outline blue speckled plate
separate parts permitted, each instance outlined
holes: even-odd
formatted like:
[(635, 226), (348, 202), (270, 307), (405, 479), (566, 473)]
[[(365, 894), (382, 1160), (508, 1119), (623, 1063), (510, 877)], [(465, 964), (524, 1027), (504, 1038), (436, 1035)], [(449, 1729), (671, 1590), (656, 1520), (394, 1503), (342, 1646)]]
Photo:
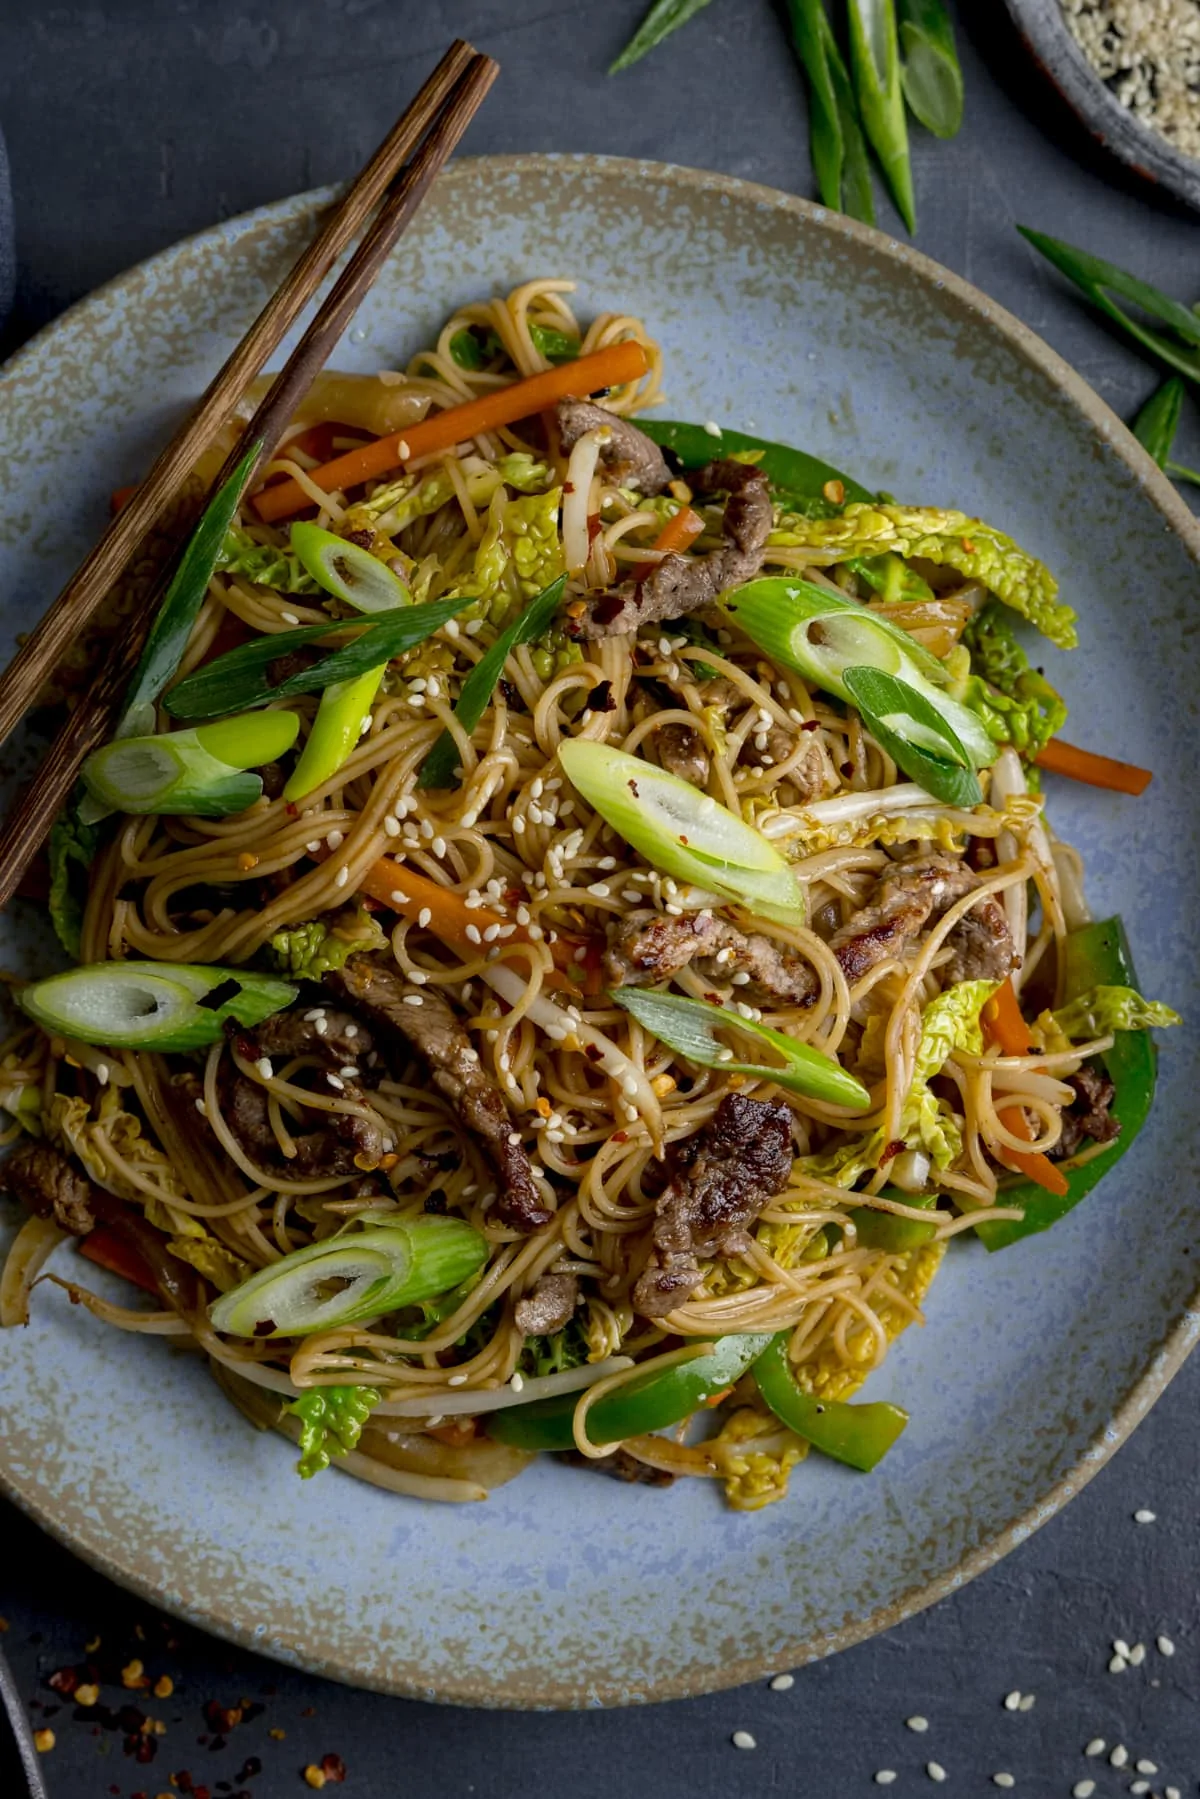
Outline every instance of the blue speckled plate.
[[(843, 1647), (947, 1593), (1019, 1542), (1089, 1478), (1153, 1400), (1194, 1339), (1197, 1038), (1181, 1031), (1164, 1043), (1159, 1108), (1143, 1138), (1094, 1197), (1052, 1232), (991, 1258), (973, 1245), (953, 1248), (930, 1296), (928, 1328), (907, 1333), (870, 1390), (909, 1408), (913, 1423), (880, 1472), (867, 1479), (815, 1457), (797, 1472), (789, 1500), (754, 1516), (728, 1512), (706, 1483), (683, 1483), (667, 1494), (541, 1466), (482, 1506), (442, 1508), (397, 1498), (333, 1473), (301, 1485), (287, 1443), (252, 1431), (192, 1360), (103, 1327), (53, 1289), (40, 1289), (31, 1327), (0, 1338), (0, 1485), (84, 1558), (167, 1608), (247, 1645), (330, 1676), (398, 1693), (512, 1706), (642, 1702), (735, 1683)], [(1177, 922), (1199, 886), (1192, 743), (1200, 681), (1196, 524), (1120, 423), (1047, 347), (971, 287), (883, 237), (783, 195), (712, 176), (619, 161), (518, 157), (455, 164), (366, 305), (344, 359), (361, 368), (402, 363), (455, 304), (548, 271), (577, 277), (581, 310), (633, 307), (665, 344), (670, 413), (739, 426), (800, 445), (901, 496), (979, 510), (1052, 564), (1081, 615), (1083, 650), (1044, 659), (1072, 702), (1072, 736), (1158, 770), (1142, 801), (1054, 787), (1054, 821), (1086, 850), (1095, 906), (1126, 916), (1146, 989), (1198, 1015), (1196, 957), (1176, 951)], [(232, 221), (162, 255), (73, 309), (0, 376), (0, 582), (6, 634), (30, 622), (102, 526), (108, 491), (134, 476), (283, 272), (328, 196), (317, 194)], [(6, 959), (38, 967), (50, 952), (36, 934), (6, 944)], [(1171, 649), (1151, 662), (1130, 651), (1152, 640)]]

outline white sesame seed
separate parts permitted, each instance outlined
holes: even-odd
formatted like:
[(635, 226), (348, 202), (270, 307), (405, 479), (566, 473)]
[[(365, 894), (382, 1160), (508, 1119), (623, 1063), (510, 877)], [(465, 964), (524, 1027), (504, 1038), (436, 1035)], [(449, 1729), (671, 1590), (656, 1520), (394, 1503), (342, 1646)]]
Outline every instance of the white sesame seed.
[(782, 1673), (773, 1677), (769, 1683), (770, 1690), (780, 1692), (791, 1690), (794, 1685), (794, 1677), (789, 1673)]
[(342, 888), (347, 885), (350, 877), (350, 871), (348, 865), (343, 865), (339, 870), (335, 878), (335, 886)]
[(1126, 1659), (1122, 1656), (1118, 1654), (1114, 1654), (1110, 1659), (1107, 1666), (1110, 1673), (1115, 1674), (1125, 1671), (1128, 1665)]
[(294, 626), (299, 624), (299, 618), (297, 614), (290, 610), (282, 610), (280, 616), (283, 622)]
[(314, 1021), (314, 1030), (318, 1036), (323, 1036), (326, 1034), (328, 1027), (327, 1019), (322, 1014)]
[(403, 1003), (412, 1007), (420, 1007), (423, 1003), (423, 997), (418, 994), (407, 994), (403, 996)]
[(924, 1716), (917, 1715), (906, 1720), (906, 1725), (909, 1730), (918, 1733), (925, 1733), (928, 1729), (928, 1721)]
[(449, 1376), (448, 1385), (454, 1387), (465, 1385), (469, 1377), (464, 1373), (460, 1373)]
[(881, 1786), (885, 1786), (893, 1784), (897, 1777), (896, 1772), (891, 1769), (884, 1768), (877, 1771), (874, 1776), (874, 1783)]
[(1150, 1784), (1148, 1780), (1140, 1779), (1132, 1783), (1130, 1789), (1130, 1793), (1141, 1799), (1141, 1796), (1150, 1792)]
[(1036, 1702), (1036, 1695), (1030, 1693), (1022, 1696), (1018, 1710), (1023, 1713), (1032, 1710)]
[(1096, 1784), (1094, 1780), (1088, 1778), (1079, 1781), (1072, 1787), (1072, 1799), (1091, 1799), (1096, 1789)]
[(330, 1073), (325, 1076), (328, 1085), (338, 1091), (344, 1091), (344, 1082), (337, 1076)]
[(434, 827), (431, 821), (427, 819), (421, 819), (419, 823), (420, 834), (424, 840), (431, 843), (435, 835)]
[(110, 1069), (108, 1063), (101, 1061), (97, 1063), (95, 1071), (98, 1082), (102, 1086), (108, 1083), (110, 1075)]
[(1164, 1656), (1169, 1657), (1175, 1655), (1175, 1646), (1172, 1640), (1167, 1636), (1160, 1634), (1156, 1640), (1156, 1644), (1159, 1652)]
[(514, 1130), (509, 1133), (507, 1139), (510, 1146), (515, 1146), (519, 1145), (521, 1141), (521, 1137), (520, 1133)]
[(1156, 1514), (1152, 1511), (1145, 1508), (1139, 1508), (1133, 1515), (1134, 1521), (1140, 1525), (1150, 1524), (1156, 1521)]
[(1135, 1763), (1136, 1771), (1140, 1774), (1151, 1776), (1155, 1775), (1158, 1771), (1158, 1766), (1152, 1761), (1146, 1758), (1141, 1758)]
[(207, 1118), (208, 1114), (206, 1104), (202, 1097), (195, 1098), (195, 1108), (200, 1115)]
[[(719, 438), (722, 434), (722, 428), (714, 421), (709, 420), (705, 423), (703, 428), (707, 435)], [(886, 1784), (882, 1782), (879, 1784)]]
[(399, 889), (394, 889), (389, 893), (389, 898), (391, 902), (399, 906), (409, 903), (409, 896)]
[(1003, 1703), (1006, 1710), (1013, 1712), (1019, 1708), (1021, 1700), (1021, 1693), (1017, 1690), (1013, 1690), (1008, 1693), (1005, 1698)]
[(338, 1070), (343, 1079), (348, 1079), (352, 1080), (356, 1078), (358, 1074), (358, 1068), (352, 1064), (348, 1064), (343, 1066)]
[(1109, 1757), (1110, 1765), (1117, 1768), (1123, 1768), (1128, 1761), (1128, 1752), (1123, 1744), (1118, 1743), (1111, 1751)]
[(519, 834), (524, 833), (526, 826), (526, 821), (521, 815), (513, 817), (512, 826), (514, 833)]
[(435, 856), (440, 859), (445, 857), (447, 848), (444, 837), (438, 835), (433, 840), (431, 846), (432, 851)]
[(422, 694), (426, 691), (427, 685), (427, 680), (423, 677), (417, 677), (412, 680), (410, 684), (410, 689), (413, 694)]
[(418, 925), (422, 928), (427, 928), (430, 924), (432, 920), (432, 910), (428, 907), (423, 907), (418, 914)]
[(587, 891), (590, 895), (599, 898), (608, 898), (610, 893), (609, 886), (603, 882), (597, 882), (588, 886)]
[(487, 943), (493, 943), (499, 938), (501, 928), (499, 924), (493, 923), (485, 928), (483, 932), (483, 940)]
[(399, 821), (391, 814), (385, 816), (383, 823), (385, 834), (390, 837), (394, 838), (399, 836), (401, 832), (401, 827)]
[(991, 1778), (994, 1785), (1004, 1789), (1009, 1789), (1015, 1786), (1015, 1780), (1011, 1773), (1001, 1771), (993, 1774)]
[(1180, 1789), (1172, 1785), (1168, 1785), (1164, 1790), (1164, 1799), (1182, 1799)]
[(1111, 1645), (1115, 1654), (1127, 1659), (1131, 1653), (1129, 1644), (1124, 1639), (1115, 1639)]
[(408, 978), (411, 983), (418, 986), (421, 986), (428, 983), (428, 975), (422, 971), (413, 969), (408, 972)]
[(1141, 1666), (1145, 1660), (1146, 1654), (1146, 1649), (1144, 1644), (1139, 1642), (1133, 1646), (1128, 1658), (1131, 1665), (1135, 1667)]
[(465, 934), (469, 942), (479, 946), (482, 942), (482, 936), (477, 926), (473, 924), (468, 924), (465, 928)]
[(471, 636), (477, 635), (483, 628), (484, 620), (476, 618), (466, 622), (463, 628), (466, 635)]
[(273, 1068), (271, 1060), (265, 1055), (256, 1060), (255, 1065), (257, 1071), (264, 1080), (269, 1080), (273, 1078)]
[(512, 1390), (519, 1393), (523, 1390), (525, 1384), (524, 1379), (519, 1371), (514, 1371), (509, 1383)]
[(733, 1732), (731, 1740), (733, 1744), (737, 1749), (746, 1751), (753, 1750), (757, 1747), (756, 1740), (749, 1732), (740, 1729)]
[(931, 1761), (926, 1764), (926, 1772), (929, 1779), (937, 1784), (945, 1781), (947, 1777), (944, 1767), (935, 1761)]
[(322, 849), (322, 840), (318, 838), (307, 842), (305, 846), (307, 851), (311, 855), (315, 855)]
[(1084, 1748), (1085, 1756), (1094, 1757), (1104, 1754), (1106, 1747), (1106, 1741), (1100, 1737), (1093, 1737)]
[(328, 847), (331, 851), (335, 850), (340, 847), (344, 840), (344, 834), (341, 830), (334, 829), (329, 832), (325, 840)]

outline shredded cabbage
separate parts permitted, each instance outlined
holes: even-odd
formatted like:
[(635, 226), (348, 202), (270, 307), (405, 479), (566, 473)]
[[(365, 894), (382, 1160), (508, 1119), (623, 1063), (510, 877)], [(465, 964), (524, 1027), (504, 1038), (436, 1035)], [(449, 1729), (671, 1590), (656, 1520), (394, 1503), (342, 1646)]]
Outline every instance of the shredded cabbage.
[(1077, 642), (1073, 610), (1057, 600), (1057, 583), (1047, 568), (1000, 531), (959, 511), (881, 504), (850, 503), (840, 517), (824, 520), (789, 519), (789, 529), (773, 532), (772, 543), (813, 550), (821, 562), (838, 562), (857, 557), (874, 557), (887, 551), (952, 567), (965, 577), (979, 581), (1007, 606), (1025, 617), (1058, 646), (1071, 649)]
[(1164, 1028), (1182, 1024), (1182, 1017), (1165, 1003), (1147, 1001), (1132, 988), (1121, 986), (1097, 986), (1082, 994), (1053, 1015), (1055, 1025), (1068, 1040), (1089, 1040), (1118, 1031), (1134, 1031), (1149, 1028)]
[(365, 1422), (381, 1396), (376, 1389), (356, 1385), (312, 1387), (283, 1408), (284, 1412), (295, 1416), (301, 1420), (300, 1440), (301, 1456), (296, 1469), (302, 1479), (311, 1478), (328, 1467), (332, 1459), (356, 1448)]
[[(362, 522), (393, 536), (418, 519), (432, 514), (455, 498), (455, 487), (449, 474), (441, 467), (423, 473), (404, 477), (377, 490), (369, 499), (349, 509), (346, 524), (352, 528)], [(512, 453), (492, 464), (464, 473), (465, 486), (474, 506), (485, 507), (499, 490), (507, 486), (525, 494), (540, 493), (552, 476), (548, 465), (524, 453)]]
[(362, 910), (353, 914), (353, 924), (332, 926), (319, 918), (275, 933), (268, 946), (280, 971), (297, 980), (319, 981), (327, 971), (341, 969), (351, 954), (376, 951), (387, 947), (388, 939), (372, 913)]
[(282, 593), (299, 594), (318, 594), (322, 590), (303, 567), (297, 555), (288, 548), (257, 543), (246, 531), (232, 526), (227, 532), (218, 555), (217, 568)]
[(1043, 675), (1032, 667), (1008, 620), (995, 602), (987, 604), (967, 625), (963, 639), (971, 655), (971, 674), (955, 696), (977, 714), (993, 742), (1011, 744), (1022, 754), (1032, 759), (1062, 727), (1069, 713), (1065, 702)]
[(500, 488), (492, 498), (484, 532), (476, 551), (473, 573), (460, 590), (479, 599), (492, 623), (498, 627), (506, 625), (526, 601), (540, 593), (563, 572), (563, 556), (558, 520), (562, 489), (556, 488), (510, 500)]
[(129, 1178), (120, 1163), (131, 1167), (162, 1191), (183, 1199), (187, 1194), (177, 1171), (162, 1150), (143, 1134), (139, 1118), (123, 1109), (118, 1090), (110, 1085), (101, 1091), (93, 1118), (86, 1099), (55, 1092), (45, 1119), (46, 1135), (60, 1148), (76, 1155), (96, 1184), (143, 1209), (147, 1221), (171, 1237), (205, 1239), (209, 1234), (199, 1219), (144, 1191)]
[(727, 1498), (732, 1508), (751, 1512), (785, 1497), (791, 1470), (807, 1456), (809, 1444), (781, 1425), (772, 1413), (748, 1405), (733, 1412), (718, 1435), (704, 1443), (704, 1449), (720, 1470)]
[(173, 1255), (192, 1266), (221, 1293), (230, 1291), (249, 1278), (255, 1271), (252, 1265), (235, 1254), (209, 1235), (199, 1238), (190, 1235), (170, 1237), (167, 1246)]

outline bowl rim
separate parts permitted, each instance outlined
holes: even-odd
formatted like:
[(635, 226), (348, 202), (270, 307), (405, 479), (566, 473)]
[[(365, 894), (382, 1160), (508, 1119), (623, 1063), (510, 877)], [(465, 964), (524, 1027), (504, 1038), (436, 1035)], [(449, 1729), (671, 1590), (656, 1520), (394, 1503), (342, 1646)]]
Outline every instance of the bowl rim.
[(1041, 72), (1099, 143), (1145, 180), (1160, 186), (1193, 207), (1200, 208), (1200, 158), (1190, 157), (1121, 104), (1089, 61), (1067, 25), (1059, 0), (1006, 0), (1007, 8), (1027, 50)]
[[(253, 1628), (163, 1589), (106, 1545), (102, 1528), (90, 1539), (59, 1523), (0, 1461), (0, 1492), (79, 1558), (135, 1595), (241, 1647), (357, 1688), (428, 1701), (512, 1709), (578, 1709), (691, 1697), (748, 1683), (783, 1665), (797, 1667), (868, 1639), (925, 1609), (994, 1565), (1073, 1499), (1129, 1436), (1200, 1339), (1200, 1282), (1137, 1376), (1070, 1468), (1044, 1493), (1036, 1496), (1001, 1529), (946, 1570), (836, 1630), (818, 1633), (768, 1658), (753, 1654), (692, 1677), (685, 1673), (640, 1699), (615, 1681), (590, 1685), (588, 1693), (539, 1672), (539, 1691), (508, 1698), (470, 1678), (440, 1678), (438, 1691), (379, 1669), (373, 1674), (312, 1651), (304, 1642), (273, 1638), (269, 1646)], [(495, 175), (552, 174), (566, 164), (583, 172), (639, 183), (652, 180), (783, 213), (865, 245), (951, 296), (993, 329), (1086, 419), (1127, 467), (1200, 570), (1200, 524), (1161, 470), (1111, 408), (1043, 339), (982, 291), (914, 248), (822, 206), (757, 182), (668, 163), (604, 155), (537, 152), (457, 158), (439, 182), (471, 181), (479, 169)], [(329, 185), (268, 203), (191, 233), (114, 277), (73, 303), (0, 365), (0, 401), (12, 379), (36, 375), (36, 361), (63, 325), (108, 306), (136, 275), (159, 269), (187, 249), (318, 213), (342, 190)]]

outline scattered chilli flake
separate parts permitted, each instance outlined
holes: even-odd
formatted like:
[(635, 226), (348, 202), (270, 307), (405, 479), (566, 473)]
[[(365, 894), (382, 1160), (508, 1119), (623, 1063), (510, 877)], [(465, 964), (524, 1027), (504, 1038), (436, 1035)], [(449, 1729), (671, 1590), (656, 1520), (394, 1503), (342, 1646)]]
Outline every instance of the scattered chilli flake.
[(731, 1739), (733, 1746), (740, 1750), (753, 1750), (757, 1747), (756, 1740), (749, 1732), (740, 1729), (733, 1731)]

